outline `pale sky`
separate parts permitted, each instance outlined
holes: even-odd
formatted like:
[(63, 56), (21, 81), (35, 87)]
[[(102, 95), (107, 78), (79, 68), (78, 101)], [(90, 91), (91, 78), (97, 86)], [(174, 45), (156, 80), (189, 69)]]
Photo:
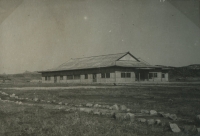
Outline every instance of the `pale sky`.
[(71, 58), (76, 58), (86, 56), (93, 56), (126, 52), (130, 51), (133, 55), (146, 61), (153, 65), (182, 66), (193, 64), (200, 64), (200, 38), (199, 13), (200, 13), (198, 4), (200, 5), (198, 0), (191, 0), (189, 4), (182, 1), (179, 3), (166, 0), (162, 2), (164, 0), (8, 0), (0, 0), (0, 73), (20, 73), (26, 71), (40, 71), (56, 67), (65, 62)]

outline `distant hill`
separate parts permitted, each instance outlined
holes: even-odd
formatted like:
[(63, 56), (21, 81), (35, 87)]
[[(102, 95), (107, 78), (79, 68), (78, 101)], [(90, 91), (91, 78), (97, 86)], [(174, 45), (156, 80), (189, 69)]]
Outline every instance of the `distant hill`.
[(192, 64), (194, 65), (190, 65), (181, 67), (174, 67), (170, 66), (168, 67), (172, 69), (170, 70), (169, 71), (169, 80), (172, 81), (200, 81), (200, 64)]
[(32, 72), (26, 71), (24, 73), (14, 74), (2, 74), (0, 75), (0, 79), (1, 81), (6, 80), (8, 82), (29, 82), (33, 80), (41, 80), (41, 74), (36, 72)]

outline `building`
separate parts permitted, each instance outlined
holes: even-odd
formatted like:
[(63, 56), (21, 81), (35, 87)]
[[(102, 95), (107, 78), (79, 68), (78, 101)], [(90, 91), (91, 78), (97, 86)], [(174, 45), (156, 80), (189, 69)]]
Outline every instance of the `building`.
[(168, 71), (169, 70), (164, 67), (160, 66), (154, 66), (142, 61), (131, 54), (131, 53), (127, 52), (125, 53), (111, 54), (107, 55), (78, 58), (72, 59), (63, 64), (56, 68), (44, 71), (39, 71), (39, 73), (42, 73), (42, 83), (130, 83), (146, 81), (147, 82), (151, 81), (162, 82), (167, 82), (168, 80)]

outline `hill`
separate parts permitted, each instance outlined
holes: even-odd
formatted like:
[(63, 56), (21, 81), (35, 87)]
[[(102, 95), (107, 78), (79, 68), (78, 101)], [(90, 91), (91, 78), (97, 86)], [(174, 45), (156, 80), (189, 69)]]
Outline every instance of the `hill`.
[(34, 81), (39, 82), (41, 79), (41, 74), (36, 72), (32, 72), (26, 71), (24, 73), (14, 74), (1, 74), (0, 77), (0, 81), (3, 82), (29, 82)]
[(194, 65), (190, 65), (181, 67), (169, 67), (172, 68), (169, 72), (169, 80), (172, 81), (200, 81), (200, 64), (192, 64)]

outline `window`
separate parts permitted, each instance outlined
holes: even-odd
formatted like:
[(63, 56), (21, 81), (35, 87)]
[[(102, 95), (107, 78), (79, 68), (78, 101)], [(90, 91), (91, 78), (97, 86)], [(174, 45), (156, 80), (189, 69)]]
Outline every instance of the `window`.
[(105, 78), (105, 73), (101, 73), (101, 78)]
[(88, 74), (85, 74), (85, 79), (88, 79)]
[(73, 78), (73, 75), (67, 75), (67, 79), (70, 80), (74, 79)]
[(131, 73), (127, 73), (123, 72), (122, 74), (121, 72), (121, 78), (131, 78)]
[(125, 78), (126, 77), (126, 73), (121, 73), (121, 78)]
[(74, 79), (80, 79), (80, 75), (74, 75)]
[(149, 73), (149, 79), (157, 78), (157, 76), (158, 78), (157, 73), (153, 72), (151, 73)]
[(131, 78), (131, 73), (126, 73), (126, 78)]
[(110, 73), (106, 73), (106, 78), (110, 78)]
[(165, 78), (165, 73), (162, 73), (162, 78)]
[(63, 80), (63, 76), (60, 76), (60, 80)]
[(152, 79), (153, 77), (153, 73), (149, 73), (149, 79)]
[(101, 73), (101, 78), (110, 78), (110, 73)]
[(48, 75), (47, 80), (50, 81), (51, 79), (50, 75), (49, 77)]
[(47, 75), (45, 78), (45, 81), (47, 81)]

